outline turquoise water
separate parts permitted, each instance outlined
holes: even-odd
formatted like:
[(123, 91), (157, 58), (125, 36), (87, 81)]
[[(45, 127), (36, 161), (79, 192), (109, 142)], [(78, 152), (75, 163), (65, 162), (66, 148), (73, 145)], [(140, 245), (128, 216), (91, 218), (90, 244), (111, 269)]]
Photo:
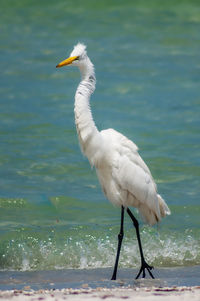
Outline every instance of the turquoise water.
[[(200, 205), (199, 200), (200, 160), (199, 156), (200, 136), (200, 92), (199, 88), (200, 72), (200, 5), (197, 1), (98, 1), (56, 1), (8, 1), (1, 1), (0, 24), (1, 78), (0, 93), (0, 209), (0, 270), (20, 270), (24, 271), (75, 268), (94, 268), (111, 267), (114, 263), (120, 219), (120, 211), (112, 206), (104, 197), (100, 189), (95, 173), (80, 152), (74, 124), (73, 107), (74, 94), (80, 78), (79, 72), (74, 68), (56, 70), (55, 65), (67, 56), (78, 41), (86, 43), (88, 47), (88, 53), (96, 68), (97, 88), (91, 102), (94, 118), (99, 129), (113, 127), (132, 139), (140, 147), (140, 153), (150, 168), (158, 186), (159, 192), (167, 202), (172, 212), (158, 227), (151, 228), (141, 223), (141, 235), (147, 261), (157, 267), (168, 267), (200, 265)], [(125, 237), (120, 260), (120, 267), (127, 268), (138, 267), (140, 262), (135, 233), (127, 216), (125, 226)]]

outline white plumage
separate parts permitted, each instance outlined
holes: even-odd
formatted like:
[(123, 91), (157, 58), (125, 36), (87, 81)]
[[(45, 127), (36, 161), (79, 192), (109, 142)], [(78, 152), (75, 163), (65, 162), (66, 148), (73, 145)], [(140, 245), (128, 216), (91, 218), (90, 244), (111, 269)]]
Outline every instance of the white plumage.
[(103, 136), (104, 146), (104, 150), (100, 152), (105, 154), (96, 167), (98, 176), (103, 190), (106, 196), (112, 203), (121, 206), (122, 204), (125, 208), (131, 206), (138, 208), (140, 213), (148, 224), (152, 225), (161, 220), (161, 218), (170, 213), (169, 209), (161, 196), (157, 194), (156, 185), (147, 166), (139, 155), (137, 146), (123, 135), (112, 129), (108, 129), (100, 132), (101, 136)]
[(138, 147), (130, 140), (120, 133), (112, 129), (100, 131), (96, 128), (91, 112), (89, 100), (91, 95), (94, 91), (96, 82), (95, 76), (94, 67), (86, 53), (86, 46), (79, 43), (74, 48), (69, 58), (61, 62), (57, 67), (61, 67), (70, 64), (79, 67), (82, 78), (75, 95), (75, 105), (74, 109), (76, 126), (80, 144), (82, 151), (89, 161), (92, 166), (95, 166), (102, 189), (106, 197), (115, 205), (122, 206), (126, 209), (130, 206), (137, 208), (144, 219), (148, 224), (153, 225), (162, 219), (166, 214), (170, 214), (170, 210), (165, 202), (157, 192), (156, 186), (149, 169), (138, 153)]

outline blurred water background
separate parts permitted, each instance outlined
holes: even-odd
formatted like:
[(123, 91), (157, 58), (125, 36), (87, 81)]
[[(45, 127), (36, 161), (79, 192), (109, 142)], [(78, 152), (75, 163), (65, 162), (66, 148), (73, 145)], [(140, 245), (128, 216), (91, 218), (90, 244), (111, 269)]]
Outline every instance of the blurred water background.
[[(113, 266), (115, 257), (120, 217), (120, 210), (112, 206), (103, 196), (94, 171), (80, 152), (74, 124), (73, 107), (74, 95), (80, 76), (77, 68), (65, 68), (56, 71), (55, 65), (69, 55), (74, 45), (79, 41), (87, 44), (88, 53), (96, 68), (97, 87), (91, 103), (94, 118), (99, 129), (112, 127), (126, 135), (139, 146), (141, 155), (150, 168), (157, 183), (159, 192), (167, 202), (172, 212), (158, 227), (148, 227), (141, 222), (141, 234), (146, 258), (149, 263), (157, 267), (191, 266), (200, 264), (200, 184), (200, 159), (199, 155), (200, 137), (200, 6), (199, 1), (190, 0), (148, 1), (91, 0), (79, 1), (1, 0), (0, 21), (0, 60), (1, 64), (0, 83), (0, 269), (25, 271), (76, 268), (103, 268)], [(138, 248), (135, 233), (127, 216), (125, 226), (125, 237), (120, 260), (120, 268), (138, 267), (140, 263)]]

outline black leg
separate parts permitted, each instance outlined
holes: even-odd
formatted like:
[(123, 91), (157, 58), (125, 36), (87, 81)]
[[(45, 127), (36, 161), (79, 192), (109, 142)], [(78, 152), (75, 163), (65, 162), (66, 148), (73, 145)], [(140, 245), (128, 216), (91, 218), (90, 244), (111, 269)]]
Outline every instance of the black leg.
[(120, 231), (118, 237), (118, 246), (116, 258), (115, 263), (113, 274), (111, 280), (116, 280), (117, 271), (119, 258), (120, 254), (121, 247), (124, 234), (123, 226), (124, 222), (124, 208), (122, 205), (121, 210), (121, 222)]
[(145, 270), (146, 268), (152, 278), (154, 279), (154, 277), (151, 271), (153, 268), (153, 267), (148, 265), (145, 260), (144, 257), (142, 247), (140, 236), (139, 229), (139, 224), (137, 220), (132, 213), (129, 208), (127, 208), (127, 212), (129, 215), (133, 222), (133, 224), (136, 230), (136, 232), (139, 248), (141, 259), (141, 267), (138, 274), (137, 274), (136, 278), (137, 280), (142, 272), (142, 278), (145, 278)]

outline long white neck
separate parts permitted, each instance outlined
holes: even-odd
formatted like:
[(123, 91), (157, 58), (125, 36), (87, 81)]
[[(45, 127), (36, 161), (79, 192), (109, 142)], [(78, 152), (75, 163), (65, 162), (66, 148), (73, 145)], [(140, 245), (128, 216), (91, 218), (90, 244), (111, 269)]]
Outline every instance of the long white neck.
[(82, 79), (77, 89), (75, 96), (75, 104), (74, 108), (75, 118), (75, 122), (80, 144), (82, 151), (88, 158), (91, 164), (91, 165), (95, 165), (95, 159), (98, 152), (98, 146), (101, 142), (100, 141), (100, 134), (94, 122), (91, 111), (90, 106), (90, 95), (94, 92), (95, 88), (96, 81), (95, 76), (94, 67), (89, 58), (87, 57), (86, 61), (81, 65), (79, 67), (81, 74)]

